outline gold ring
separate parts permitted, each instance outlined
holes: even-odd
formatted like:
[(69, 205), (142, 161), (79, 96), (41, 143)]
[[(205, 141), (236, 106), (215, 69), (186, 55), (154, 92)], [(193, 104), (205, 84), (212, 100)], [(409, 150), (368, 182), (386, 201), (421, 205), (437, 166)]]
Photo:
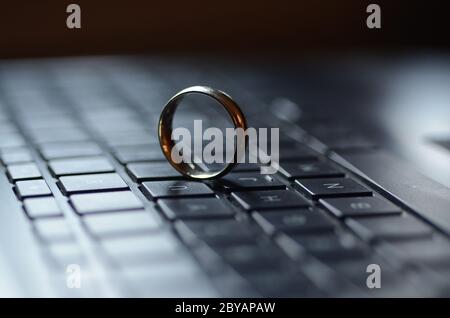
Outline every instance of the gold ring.
[(237, 153), (243, 153), (238, 151), (238, 145), (245, 148), (247, 144), (245, 134), (243, 142), (234, 142), (234, 151), (233, 160), (227, 163), (222, 170), (209, 172), (207, 171), (200, 171), (191, 163), (182, 162), (178, 163), (174, 162), (171, 155), (172, 149), (176, 143), (171, 139), (172, 133), (173, 118), (176, 110), (180, 103), (186, 95), (194, 93), (206, 95), (214, 99), (226, 109), (233, 122), (235, 129), (242, 128), (245, 133), (247, 129), (246, 120), (240, 108), (234, 100), (227, 94), (219, 90), (203, 86), (193, 86), (182, 90), (172, 97), (167, 103), (162, 111), (159, 119), (158, 130), (159, 142), (164, 155), (168, 161), (177, 171), (191, 179), (198, 179), (202, 180), (209, 179), (218, 178), (228, 173), (237, 163)]

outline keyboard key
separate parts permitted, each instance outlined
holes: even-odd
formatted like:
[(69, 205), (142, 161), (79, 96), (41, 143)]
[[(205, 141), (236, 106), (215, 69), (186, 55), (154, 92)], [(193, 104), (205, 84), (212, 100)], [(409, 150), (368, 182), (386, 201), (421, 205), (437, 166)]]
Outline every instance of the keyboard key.
[(109, 132), (106, 136), (105, 134), (105, 139), (109, 146), (116, 147), (120, 146), (137, 145), (147, 145), (152, 144), (157, 147), (158, 140), (153, 131), (149, 132), (150, 131), (141, 131), (143, 132), (138, 131), (134, 132), (119, 132), (115, 133)]
[(258, 213), (254, 213), (253, 217), (258, 224), (262, 227), (267, 234), (271, 235), (276, 232), (305, 233), (309, 232), (313, 233), (320, 232), (333, 231), (335, 227), (332, 221), (317, 210), (301, 209), (291, 209), (293, 210), (277, 211), (269, 211)]
[(182, 175), (166, 162), (162, 162), (160, 163), (135, 163), (127, 165), (127, 169), (129, 174), (133, 179), (135, 181), (146, 181), (159, 180), (182, 179), (183, 177)]
[(14, 148), (14, 149), (5, 150), (1, 152), (0, 158), (4, 165), (6, 165), (18, 163), (24, 163), (33, 161), (31, 154), (29, 150), (24, 148), (17, 148), (19, 149)]
[(4, 134), (0, 134), (0, 148), (19, 147), (26, 145), (24, 138), (20, 135), (16, 133), (2, 133)]
[(339, 235), (332, 233), (325, 233), (323, 234), (301, 235), (289, 235), (289, 237), (303, 249), (317, 257), (324, 260), (337, 260), (353, 258), (360, 258), (366, 256), (367, 250), (362, 243), (355, 239), (352, 235), (348, 234)]
[(112, 192), (83, 194), (72, 195), (70, 198), (77, 212), (81, 214), (100, 212), (127, 210), (139, 209), (143, 208), (143, 205), (131, 191), (116, 191)]
[(142, 191), (149, 197), (154, 199), (158, 198), (198, 196), (211, 196), (215, 193), (207, 186), (201, 182), (187, 181), (180, 180), (176, 181), (173, 181), (158, 181), (144, 182), (142, 185)]
[[(233, 167), (232, 172), (255, 172), (260, 171), (260, 167), (257, 164), (253, 163), (239, 163)], [(210, 171), (215, 171), (222, 170), (224, 166), (224, 164), (216, 163), (212, 163), (207, 165), (207, 169)]]
[(332, 177), (343, 177), (344, 173), (329, 165), (323, 162), (316, 161), (318, 162), (310, 161), (312, 162), (291, 162), (285, 163), (280, 167), (280, 171), (285, 177), (289, 179), (302, 178), (309, 178)]
[(231, 173), (218, 180), (216, 183), (221, 186), (227, 190), (254, 190), (277, 189), (285, 189), (286, 187), (282, 182), (270, 175), (264, 175), (250, 172), (246, 173)]
[(33, 223), (34, 228), (37, 234), (41, 239), (50, 243), (61, 242), (69, 242), (75, 240), (73, 233), (70, 228), (66, 220), (62, 218), (50, 218), (46, 219), (36, 219)]
[(149, 265), (153, 265), (157, 264), (161, 267), (168, 260), (172, 260), (180, 255), (180, 246), (175, 236), (168, 232), (157, 231), (143, 235), (117, 236), (105, 238), (100, 240), (101, 245), (112, 259), (120, 265), (127, 266), (140, 264)]
[(402, 213), (401, 209), (396, 206), (388, 201), (382, 198), (374, 197), (353, 197), (351, 198), (320, 199), (319, 202), (335, 215), (336, 217), (363, 216), (381, 215), (394, 214), (400, 214)]
[(164, 155), (159, 147), (155, 147), (151, 149), (145, 148), (138, 148), (133, 151), (119, 151), (115, 153), (116, 158), (118, 159), (120, 163), (125, 164), (132, 162), (153, 161), (165, 161), (166, 159)]
[(226, 245), (237, 244), (245, 242), (255, 242), (256, 236), (255, 231), (247, 225), (232, 219), (224, 219), (222, 220), (214, 220), (212, 223), (210, 220), (204, 221), (195, 220), (193, 221), (177, 221), (175, 224), (175, 228), (178, 234), (185, 243), (189, 245), (193, 245), (198, 244), (199, 241), (204, 241), (208, 244), (215, 245)]
[(232, 217), (234, 213), (232, 209), (219, 199), (215, 198), (187, 198), (185, 199), (162, 199), (157, 202), (168, 219), (173, 220), (177, 218), (182, 219), (191, 219), (214, 218), (219, 218)]
[(128, 186), (123, 180), (117, 173), (104, 173), (100, 174), (83, 175), (75, 176), (66, 176), (60, 178), (61, 186), (63, 191), (68, 194), (93, 191), (114, 190), (128, 189)]
[(114, 171), (114, 167), (111, 164), (106, 158), (102, 157), (84, 157), (86, 158), (66, 159), (55, 159), (50, 161), (49, 164), (51, 171), (57, 176), (77, 174), (86, 174), (93, 173), (110, 172)]
[(22, 164), (17, 164), (9, 165), (7, 168), (7, 172), (10, 179), (14, 181), (18, 180), (31, 179), (41, 178), (42, 176), (38, 168), (35, 163), (20, 163)]
[(53, 197), (44, 197), (42, 198), (32, 198), (24, 200), (24, 207), (27, 214), (30, 218), (57, 217), (63, 215), (56, 201)]
[(43, 143), (60, 142), (83, 141), (89, 139), (89, 136), (83, 131), (79, 128), (73, 128), (53, 129), (49, 128), (43, 129), (37, 129), (32, 131), (31, 136), (34, 141), (39, 144)]
[(435, 267), (436, 268), (447, 268), (450, 264), (450, 245), (448, 241), (432, 239), (418, 239), (420, 240), (398, 241), (391, 244), (397, 252), (399, 257), (404, 261), (414, 264), (420, 263)]
[(96, 144), (92, 142), (72, 142), (68, 143), (54, 143), (44, 144), (40, 146), (40, 151), (42, 155), (46, 160), (76, 157), (91, 156), (100, 155), (102, 152), (101, 148)]
[(314, 199), (325, 197), (350, 196), (355, 196), (372, 195), (371, 191), (358, 183), (348, 178), (325, 178), (321, 179), (302, 179), (296, 180), (296, 184), (298, 184), (304, 192)]
[(289, 147), (284, 147), (280, 146), (279, 153), (279, 157), (281, 162), (297, 160), (313, 160), (317, 159), (317, 154), (313, 151), (305, 147), (298, 145), (293, 146), (292, 142), (287, 146)]
[(400, 216), (389, 216), (369, 217), (354, 219), (349, 219), (346, 221), (347, 225), (361, 237), (367, 240), (379, 239), (396, 240), (430, 236), (433, 232), (431, 228), (415, 218), (405, 214)]
[(146, 234), (159, 228), (159, 225), (155, 217), (151, 215), (151, 213), (147, 211), (127, 211), (129, 212), (104, 214), (94, 214), (83, 216), (83, 222), (91, 233), (102, 238), (111, 236), (122, 235), (131, 235), (139, 233)]
[(246, 210), (271, 209), (280, 208), (306, 207), (310, 205), (302, 196), (297, 193), (293, 191), (287, 190), (267, 190), (263, 191), (235, 192), (232, 193), (232, 198), (236, 201)]
[(228, 246), (224, 247), (220, 246), (215, 246), (214, 249), (224, 260), (228, 264), (241, 273), (254, 273), (258, 271), (276, 270), (283, 271), (283, 264), (287, 264), (287, 259), (282, 252), (273, 246), (263, 246), (256, 244), (242, 244), (244, 245)]
[(46, 182), (45, 181), (40, 179), (41, 180), (34, 180), (18, 181), (16, 184), (16, 189), (18, 194), (21, 198), (37, 196), (42, 196), (51, 195), (51, 192)]

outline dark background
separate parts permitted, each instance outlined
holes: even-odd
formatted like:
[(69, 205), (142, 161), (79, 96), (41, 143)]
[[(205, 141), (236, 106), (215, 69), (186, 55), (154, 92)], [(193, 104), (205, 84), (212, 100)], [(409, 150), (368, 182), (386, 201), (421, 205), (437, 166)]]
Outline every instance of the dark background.
[[(303, 53), (353, 50), (408, 51), (413, 49), (449, 50), (450, 13), (444, 1), (351, 1), (347, 0), (283, 1), (248, 0), (208, 1), (141, 1), (137, 0), (119, 1), (90, 0), (22, 1), (2, 2), (0, 6), (0, 57), (21, 57), (90, 54), (211, 52), (242, 55), (248, 53), (261, 55), (277, 53), (298, 55)], [(382, 10), (382, 30), (371, 30), (366, 27), (366, 8), (369, 3), (378, 3)], [(66, 29), (66, 6), (70, 3), (78, 3), (81, 7), (82, 29)]]

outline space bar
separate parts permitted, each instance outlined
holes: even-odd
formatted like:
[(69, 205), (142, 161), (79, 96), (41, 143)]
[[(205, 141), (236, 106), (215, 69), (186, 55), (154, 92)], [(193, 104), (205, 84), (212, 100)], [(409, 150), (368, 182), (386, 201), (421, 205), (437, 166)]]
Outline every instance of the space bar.
[(363, 154), (332, 155), (331, 159), (367, 180), (376, 188), (389, 195), (394, 201), (410, 208), (427, 221), (450, 236), (450, 189), (440, 184), (421, 174), (414, 169), (393, 156), (383, 151), (377, 151)]

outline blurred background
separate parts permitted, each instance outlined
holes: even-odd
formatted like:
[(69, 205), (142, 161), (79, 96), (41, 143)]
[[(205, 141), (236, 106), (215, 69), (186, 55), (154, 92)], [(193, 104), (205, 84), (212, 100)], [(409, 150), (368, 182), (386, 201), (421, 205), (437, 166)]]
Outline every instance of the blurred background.
[[(155, 53), (197, 53), (245, 55), (255, 53), (259, 56), (276, 54), (293, 55), (333, 51), (374, 50), (382, 51), (419, 49), (441, 50), (449, 48), (449, 20), (445, 1), (359, 1), (355, 0), (337, 1), (326, 0), (316, 1), (263, 1), (251, 0), (205, 1), (150, 1), (138, 0), (118, 1), (93, 0), (19, 1), (2, 2), (0, 13), (0, 58), (92, 54)], [(366, 6), (371, 3), (380, 4), (382, 11), (382, 27), (379, 31), (366, 28)], [(71, 2), (81, 5), (81, 29), (67, 29), (66, 24), (66, 8)]]

